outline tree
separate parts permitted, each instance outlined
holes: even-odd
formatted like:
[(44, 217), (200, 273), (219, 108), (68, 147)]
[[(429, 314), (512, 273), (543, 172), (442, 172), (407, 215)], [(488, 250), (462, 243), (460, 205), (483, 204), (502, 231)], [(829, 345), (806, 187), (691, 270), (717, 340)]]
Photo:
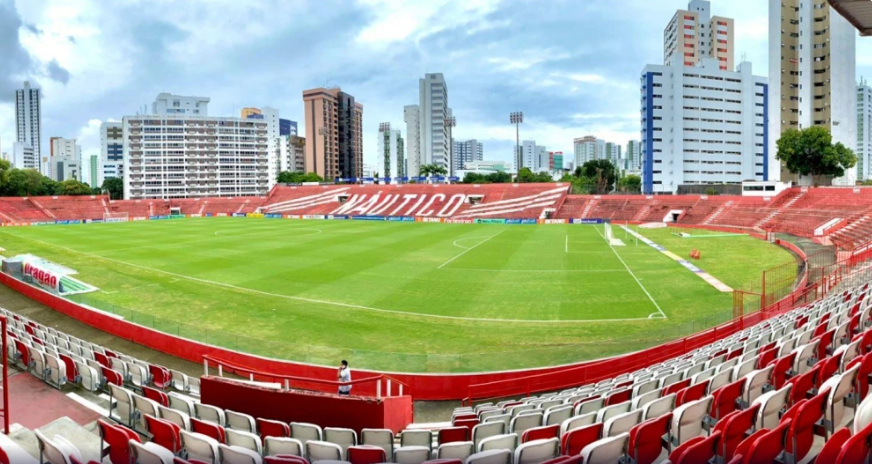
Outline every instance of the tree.
[(108, 191), (110, 196), (110, 199), (115, 200), (119, 200), (123, 198), (123, 180), (119, 178), (115, 177), (111, 177), (104, 179), (101, 189)]
[(62, 193), (61, 188), (59, 183), (48, 177), (43, 176), (41, 180), (40, 179), (40, 184), (36, 195), (41, 196), (48, 196), (61, 195)]
[(825, 127), (814, 126), (802, 130), (790, 129), (786, 130), (777, 142), (777, 152), (776, 159), (782, 161), (790, 172), (802, 175), (811, 176), (815, 186), (819, 185), (822, 176), (843, 177), (846, 170), (856, 165), (857, 159), (853, 151), (840, 143), (833, 144), (831, 134)]
[(518, 183), (544, 183), (553, 182), (552, 175), (546, 172), (535, 173), (534, 174), (530, 168), (525, 167), (520, 170), (518, 174), (517, 179)]
[(324, 182), (323, 178), (315, 173), (309, 173), (307, 174), (300, 172), (282, 171), (277, 177), (277, 183), (296, 184), (307, 182)]
[(7, 184), (5, 190), (8, 195), (15, 196), (32, 196), (38, 193), (41, 182), (43, 176), (39, 172), (34, 169), (25, 169), (23, 170), (14, 168), (10, 170)]
[(576, 169), (576, 176), (588, 178), (592, 181), (596, 194), (607, 194), (613, 190), (618, 175), (616, 167), (609, 160), (603, 159), (586, 161), (582, 166)]
[(448, 173), (446, 168), (440, 165), (434, 164), (427, 164), (420, 166), (419, 173), (421, 176), (436, 175), (445, 175)]
[(618, 188), (621, 192), (630, 193), (641, 193), (641, 188), (642, 180), (639, 175), (629, 174), (630, 175), (625, 175), (618, 180)]
[(61, 190), (63, 195), (90, 195), (92, 192), (91, 187), (87, 184), (79, 181), (75, 179), (68, 179), (60, 182)]

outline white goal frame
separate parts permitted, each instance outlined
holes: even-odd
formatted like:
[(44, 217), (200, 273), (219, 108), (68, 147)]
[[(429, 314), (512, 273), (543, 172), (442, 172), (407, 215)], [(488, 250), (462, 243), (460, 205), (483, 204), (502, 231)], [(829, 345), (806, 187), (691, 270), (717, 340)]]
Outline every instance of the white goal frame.
[(105, 212), (102, 220), (106, 223), (123, 222), (127, 222), (129, 219), (129, 212), (115, 212), (113, 213), (109, 212)]

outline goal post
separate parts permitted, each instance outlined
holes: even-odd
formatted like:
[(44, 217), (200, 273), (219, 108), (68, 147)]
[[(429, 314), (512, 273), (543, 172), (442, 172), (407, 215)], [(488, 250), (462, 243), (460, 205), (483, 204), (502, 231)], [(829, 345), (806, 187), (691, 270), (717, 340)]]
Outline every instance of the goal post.
[(118, 222), (127, 222), (129, 219), (129, 213), (125, 212), (106, 212), (103, 217), (103, 221), (107, 223)]
[(620, 239), (614, 237), (613, 230), (610, 223), (605, 222), (603, 223), (604, 229), (604, 237), (607, 242), (610, 246), (625, 246), (625, 243)]

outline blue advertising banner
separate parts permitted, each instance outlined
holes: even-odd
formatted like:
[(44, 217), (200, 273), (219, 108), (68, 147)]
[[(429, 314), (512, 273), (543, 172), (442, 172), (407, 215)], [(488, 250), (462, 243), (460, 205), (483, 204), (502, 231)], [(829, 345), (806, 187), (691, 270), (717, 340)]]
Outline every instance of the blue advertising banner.
[(487, 219), (476, 219), (474, 220), (476, 224), (506, 224), (506, 220), (504, 219), (498, 219), (491, 218)]
[(415, 222), (415, 217), (409, 216), (393, 216), (391, 217), (387, 217), (387, 221), (396, 222)]
[(572, 219), (571, 222), (573, 224), (601, 224), (603, 223), (603, 219)]
[(205, 215), (203, 216), (208, 217), (213, 217), (213, 213), (205, 213)]
[(158, 216), (149, 216), (148, 220), (162, 220), (169, 219), (169, 216), (164, 215), (160, 215)]
[(358, 220), (377, 221), (385, 221), (387, 217), (381, 216), (352, 216), (351, 219), (354, 220)]
[(276, 219), (280, 219), (283, 218), (283, 215), (278, 213), (266, 213), (268, 214), (264, 214), (264, 218)]
[(334, 220), (345, 220), (349, 219), (349, 216), (345, 215), (329, 215), (328, 214), (327, 219)]

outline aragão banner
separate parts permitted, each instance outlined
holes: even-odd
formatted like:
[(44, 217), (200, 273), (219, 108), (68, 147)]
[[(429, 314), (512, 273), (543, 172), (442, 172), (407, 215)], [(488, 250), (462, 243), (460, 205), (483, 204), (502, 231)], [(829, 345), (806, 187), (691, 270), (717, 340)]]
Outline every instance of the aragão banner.
[(58, 294), (59, 291), (60, 279), (62, 276), (44, 268), (38, 266), (30, 262), (25, 262), (23, 268), (23, 274), (31, 276), (36, 283), (43, 287), (51, 290)]

